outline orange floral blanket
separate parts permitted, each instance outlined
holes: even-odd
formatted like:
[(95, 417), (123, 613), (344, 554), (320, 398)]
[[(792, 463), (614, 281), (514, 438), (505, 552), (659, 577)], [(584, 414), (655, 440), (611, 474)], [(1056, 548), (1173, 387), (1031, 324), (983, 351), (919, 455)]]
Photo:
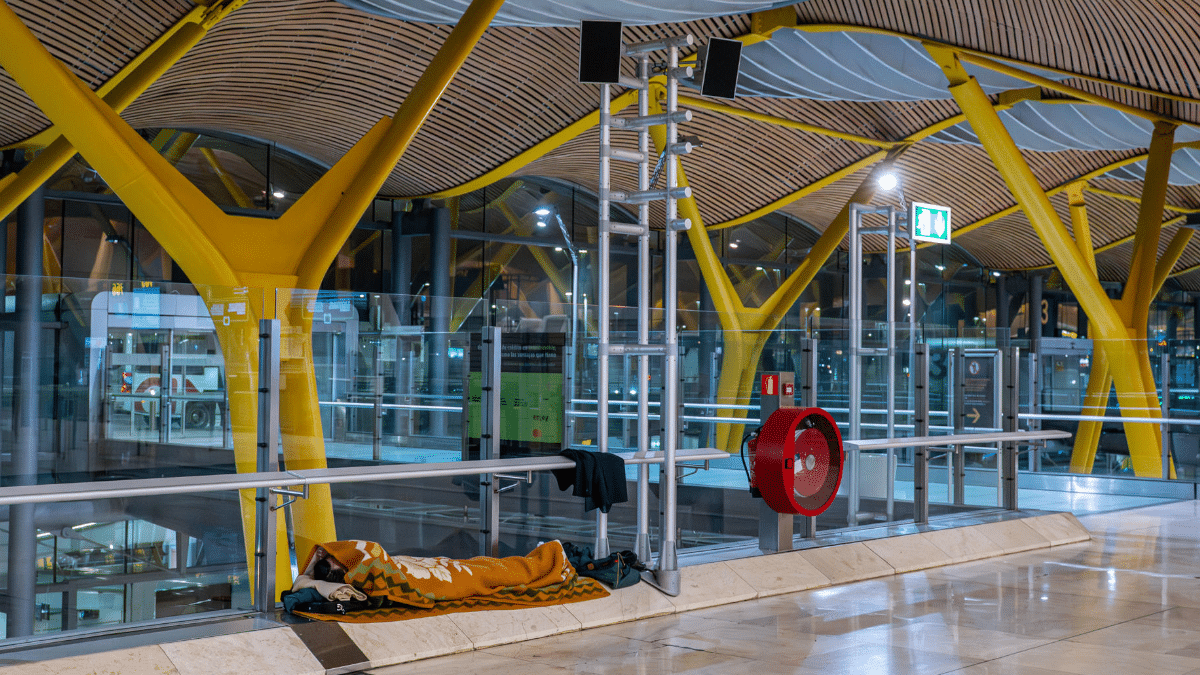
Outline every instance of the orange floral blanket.
[(345, 581), (367, 595), (370, 608), (341, 615), (299, 613), (313, 619), (364, 623), (390, 621), (457, 612), (544, 606), (583, 601), (607, 596), (608, 592), (596, 580), (579, 576), (568, 561), (559, 541), (546, 542), (525, 556), (502, 558), (478, 557), (469, 559), (425, 558), (388, 554), (378, 543), (366, 541), (337, 541), (314, 547), (302, 568), (307, 574), (321, 557), (331, 556), (346, 569)]

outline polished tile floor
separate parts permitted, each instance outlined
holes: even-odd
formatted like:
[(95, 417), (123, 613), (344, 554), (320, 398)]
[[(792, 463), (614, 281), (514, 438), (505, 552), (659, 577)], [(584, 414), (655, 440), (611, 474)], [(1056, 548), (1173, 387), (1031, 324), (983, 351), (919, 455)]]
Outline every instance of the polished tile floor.
[(1066, 546), (617, 625), (369, 671), (377, 675), (415, 675), (615, 673), (645, 675), (665, 673), (840, 674), (1085, 675), (1200, 674), (1200, 502), (1190, 501), (1082, 517), (1094, 537), (1093, 542)]

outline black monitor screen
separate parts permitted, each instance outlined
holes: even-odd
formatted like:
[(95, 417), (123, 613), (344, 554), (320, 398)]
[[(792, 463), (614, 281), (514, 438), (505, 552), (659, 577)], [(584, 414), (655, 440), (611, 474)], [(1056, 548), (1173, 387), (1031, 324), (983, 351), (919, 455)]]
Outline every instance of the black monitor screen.
[(622, 23), (610, 21), (583, 21), (580, 42), (579, 82), (618, 84), (620, 75), (622, 43)]
[(710, 38), (707, 48), (701, 92), (703, 95), (731, 99), (735, 97), (740, 65), (740, 54), (742, 43), (735, 40), (716, 38)]

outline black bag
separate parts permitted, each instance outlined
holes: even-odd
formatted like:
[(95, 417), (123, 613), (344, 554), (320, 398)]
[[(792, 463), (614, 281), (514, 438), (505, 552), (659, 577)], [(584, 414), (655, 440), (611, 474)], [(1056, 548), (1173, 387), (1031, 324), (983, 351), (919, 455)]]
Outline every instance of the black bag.
[(343, 615), (349, 612), (363, 610), (369, 608), (369, 601), (350, 600), (346, 601), (304, 602), (295, 604), (293, 611), (314, 613), (321, 614), (336, 614)]
[(627, 550), (613, 553), (601, 559), (593, 558), (590, 547), (577, 547), (569, 543), (564, 543), (563, 547), (569, 561), (580, 575), (595, 579), (614, 589), (627, 587), (640, 582), (640, 572), (646, 569), (645, 565), (641, 564), (633, 552)]

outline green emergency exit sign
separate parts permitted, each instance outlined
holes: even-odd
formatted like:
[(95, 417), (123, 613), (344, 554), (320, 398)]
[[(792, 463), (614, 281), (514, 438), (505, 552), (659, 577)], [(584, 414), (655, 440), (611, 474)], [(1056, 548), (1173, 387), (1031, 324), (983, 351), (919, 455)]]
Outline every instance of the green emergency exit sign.
[(909, 223), (914, 229), (914, 238), (920, 241), (942, 244), (948, 244), (951, 240), (951, 211), (950, 207), (917, 202), (912, 202), (909, 211)]

